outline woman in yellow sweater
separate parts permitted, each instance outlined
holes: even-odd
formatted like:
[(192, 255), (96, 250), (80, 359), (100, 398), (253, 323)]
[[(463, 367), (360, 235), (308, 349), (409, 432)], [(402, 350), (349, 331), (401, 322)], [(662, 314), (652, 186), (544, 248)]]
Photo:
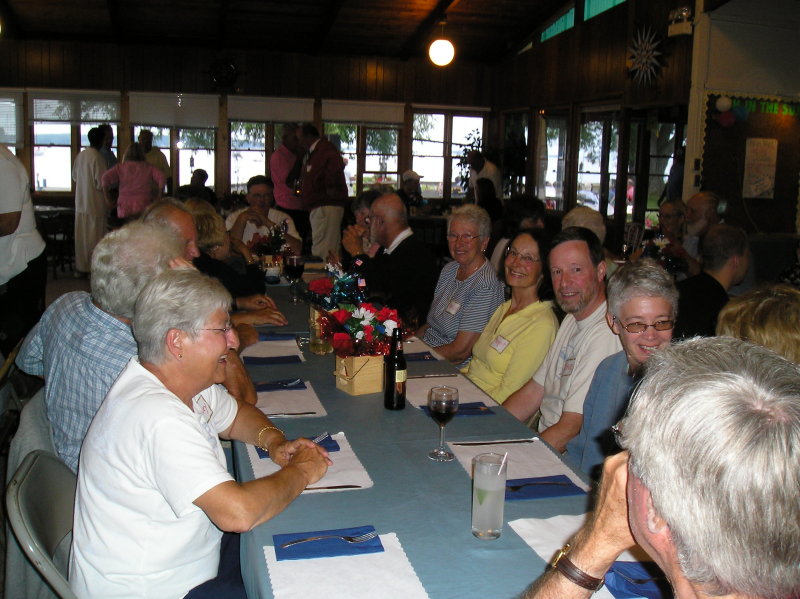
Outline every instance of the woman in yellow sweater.
[(558, 323), (549, 301), (540, 301), (538, 292), (547, 272), (547, 252), (549, 246), (541, 229), (523, 229), (513, 239), (507, 248), (504, 263), (504, 276), (506, 284), (511, 288), (511, 299), (504, 303), (496, 310), (473, 348), (472, 359), (464, 372), (472, 381), (499, 403), (503, 403), (507, 397), (529, 380), (539, 367), (555, 337), (558, 327)]

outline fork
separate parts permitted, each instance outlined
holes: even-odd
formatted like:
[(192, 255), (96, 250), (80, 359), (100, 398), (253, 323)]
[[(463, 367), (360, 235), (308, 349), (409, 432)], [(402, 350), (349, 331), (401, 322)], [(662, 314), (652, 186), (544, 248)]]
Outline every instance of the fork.
[(534, 482), (529, 482), (517, 485), (507, 485), (506, 487), (510, 492), (515, 492), (525, 487), (530, 486), (541, 485), (564, 486), (572, 486), (573, 483), (558, 481), (538, 481)]
[(312, 440), (312, 442), (316, 444), (320, 442), (329, 436), (329, 432), (324, 432)]
[(375, 530), (358, 536), (336, 535), (323, 535), (299, 539), (284, 543), (279, 547), (286, 548), (301, 543), (325, 539), (334, 538), (342, 539), (348, 543), (361, 543), (377, 537), (379, 535)]

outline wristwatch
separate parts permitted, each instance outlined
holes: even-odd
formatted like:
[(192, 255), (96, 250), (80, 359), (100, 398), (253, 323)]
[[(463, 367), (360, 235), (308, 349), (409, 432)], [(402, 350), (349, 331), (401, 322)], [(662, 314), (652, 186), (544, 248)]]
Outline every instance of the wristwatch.
[(571, 548), (570, 544), (566, 544), (556, 555), (550, 565), (551, 568), (555, 568), (566, 578), (571, 582), (581, 587), (595, 592), (601, 589), (604, 585), (604, 579), (591, 576), (577, 567), (567, 556)]

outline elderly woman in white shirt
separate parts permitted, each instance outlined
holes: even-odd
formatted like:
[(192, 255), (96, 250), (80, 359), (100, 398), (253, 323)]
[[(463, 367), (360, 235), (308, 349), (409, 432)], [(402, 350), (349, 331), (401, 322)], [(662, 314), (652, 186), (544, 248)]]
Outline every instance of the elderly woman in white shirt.
[[(219, 385), (225, 374), (228, 356), (239, 344), (229, 316), (230, 296), (219, 282), (192, 269), (163, 272), (144, 288), (136, 303), (132, 328), (140, 351), (116, 380), (91, 424), (81, 451), (69, 580), (78, 597), (129, 597), (134, 595), (168, 597), (212, 597), (221, 593), (215, 584), (244, 589), (237, 566), (227, 568), (234, 580), (218, 580), (218, 566), (238, 559), (238, 540), (223, 539), (223, 532), (246, 532), (280, 512), (308, 485), (322, 478), (330, 462), (325, 451), (306, 439), (290, 441), (257, 408), (237, 401)], [(273, 475), (242, 484), (235, 482), (228, 471), (219, 437), (244, 441), (264, 448), (282, 468)]]
[(503, 286), (485, 255), (491, 231), (491, 221), (485, 210), (473, 204), (468, 204), (453, 210), (448, 220), (448, 245), (453, 261), (443, 267), (435, 289), (433, 302), (428, 313), (427, 322), (417, 333), (428, 345), (436, 348), (437, 352), (456, 364), (462, 363), (470, 357), (473, 346), (478, 339), (491, 315), (504, 300)]

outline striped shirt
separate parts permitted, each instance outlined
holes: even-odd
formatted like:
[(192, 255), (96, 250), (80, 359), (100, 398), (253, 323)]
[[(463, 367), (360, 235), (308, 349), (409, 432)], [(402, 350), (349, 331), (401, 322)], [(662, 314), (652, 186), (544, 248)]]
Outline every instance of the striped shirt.
[(113, 383), (131, 358), (137, 354), (137, 348), (130, 327), (95, 306), (88, 293), (80, 291), (64, 294), (52, 304), (26, 338), (17, 358), (17, 365), (26, 373), (45, 377), (45, 400), (48, 419), (52, 427), (54, 443), (60, 457), (73, 471), (77, 471), (80, 448), (91, 421)]
[(456, 276), (459, 264), (454, 261), (444, 266), (437, 283), (433, 302), (429, 312), (427, 321), (428, 327), (424, 336), (424, 341), (433, 347), (449, 344), (455, 339), (459, 331), (481, 333), (494, 312), (504, 301), (504, 288), (488, 259), (478, 270), (463, 281), (457, 281)]

